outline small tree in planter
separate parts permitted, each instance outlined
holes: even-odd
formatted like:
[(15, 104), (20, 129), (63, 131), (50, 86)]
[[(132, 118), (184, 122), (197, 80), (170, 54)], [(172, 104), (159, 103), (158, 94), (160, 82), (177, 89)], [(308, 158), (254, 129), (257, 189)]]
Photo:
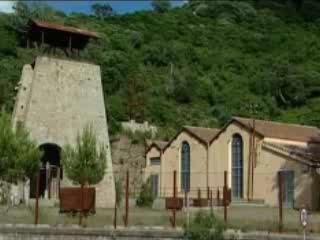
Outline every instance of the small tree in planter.
[[(84, 186), (88, 185), (97, 184), (102, 180), (105, 173), (106, 165), (106, 152), (104, 144), (98, 144), (95, 134), (91, 125), (87, 125), (84, 129), (82, 133), (77, 135), (76, 143), (73, 147), (69, 144), (63, 147), (62, 156), (62, 162), (67, 175), (69, 179), (73, 181), (73, 183), (81, 185), (81, 194), (83, 197), (84, 191)], [(79, 220), (79, 224), (83, 223), (82, 222), (82, 218), (83, 212), (81, 212)]]

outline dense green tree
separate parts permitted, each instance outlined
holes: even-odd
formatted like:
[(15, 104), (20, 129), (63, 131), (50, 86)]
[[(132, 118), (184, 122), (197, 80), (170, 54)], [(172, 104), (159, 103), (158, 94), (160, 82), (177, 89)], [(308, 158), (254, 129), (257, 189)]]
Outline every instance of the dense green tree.
[(25, 183), (29, 179), (33, 179), (37, 173), (39, 169), (39, 165), (41, 154), (35, 142), (30, 139), (29, 135), (25, 129), (21, 126), (16, 129), (12, 128), (11, 120), (11, 116), (1, 110), (0, 115), (0, 180), (2, 183), (2, 199), (3, 203), (7, 202), (8, 206), (9, 207), (5, 210), (9, 210), (10, 204), (10, 191), (12, 184)]
[(100, 18), (104, 18), (109, 17), (113, 15), (113, 9), (109, 3), (104, 4), (96, 3), (92, 5), (92, 10), (96, 16)]
[(155, 11), (161, 13), (163, 13), (167, 11), (171, 8), (171, 5), (170, 0), (152, 0), (152, 6)]
[[(108, 117), (111, 133), (116, 133), (120, 128), (119, 122), (132, 118), (151, 121), (164, 128), (162, 135), (167, 138), (176, 129), (185, 124), (213, 127), (224, 124), (232, 115), (270, 119), (299, 123), (320, 125), (320, 114), (316, 106), (320, 98), (320, 63), (319, 20), (318, 1), (314, 0), (295, 1), (291, 0), (254, 0), (212, 1), (194, 1), (180, 8), (172, 8), (164, 14), (156, 14), (152, 11), (144, 11), (108, 17), (102, 21), (94, 16), (82, 14), (71, 14), (67, 16), (54, 15), (54, 21), (97, 31), (101, 37), (98, 41), (92, 41), (81, 55), (81, 59), (92, 61), (101, 66), (101, 70)], [(0, 33), (2, 37), (0, 47), (0, 105), (12, 111), (15, 84), (19, 81), (22, 65), (31, 62), (35, 53), (33, 49), (24, 49), (16, 41), (17, 32), (8, 25), (14, 16), (21, 18), (24, 14), (16, 13), (12, 15), (0, 15)]]
[(21, 126), (14, 130), (11, 124), (11, 116), (1, 110), (0, 115), (0, 179), (11, 183), (15, 183), (19, 181), (24, 181), (28, 178), (34, 177), (39, 167), (39, 163), (41, 154), (35, 143), (30, 139), (28, 134), (26, 130)]

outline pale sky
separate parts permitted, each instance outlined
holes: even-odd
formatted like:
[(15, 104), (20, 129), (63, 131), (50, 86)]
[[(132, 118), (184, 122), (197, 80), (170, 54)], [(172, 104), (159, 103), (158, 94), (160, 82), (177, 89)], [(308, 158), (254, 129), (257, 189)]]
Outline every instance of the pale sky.
[[(118, 13), (125, 13), (137, 11), (142, 10), (151, 10), (151, 0), (108, 0), (102, 1), (92, 0), (78, 1), (54, 0), (56, 1), (48, 0), (40, 0), (46, 3), (52, 7), (63, 11), (66, 13), (77, 12), (81, 12), (89, 14), (91, 11), (91, 5), (96, 2), (103, 3), (110, 3), (114, 10)], [(7, 0), (0, 0), (0, 12), (4, 12), (9, 13), (13, 11), (14, 0), (9, 1)], [(181, 6), (187, 2), (187, 0), (171, 0), (172, 6), (176, 7), (177, 6)]]
[(12, 9), (14, 2), (15, 1), (0, 1), (0, 12), (10, 13), (13, 12), (13, 7)]

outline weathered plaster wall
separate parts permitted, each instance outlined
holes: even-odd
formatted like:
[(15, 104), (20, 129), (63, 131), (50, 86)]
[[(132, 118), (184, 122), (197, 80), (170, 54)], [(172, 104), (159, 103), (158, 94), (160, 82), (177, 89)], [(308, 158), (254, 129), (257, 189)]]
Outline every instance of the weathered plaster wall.
[[(209, 179), (210, 187), (219, 188), (223, 187), (224, 181), (224, 171), (228, 171), (228, 186), (232, 188), (232, 178), (231, 173), (232, 167), (231, 160), (231, 147), (232, 139), (235, 134), (238, 134), (242, 137), (243, 143), (243, 196), (245, 199), (247, 195), (248, 167), (248, 163), (250, 150), (250, 138), (251, 134), (247, 129), (236, 123), (232, 123), (225, 130), (225, 131), (220, 134), (219, 138), (212, 143), (210, 147), (210, 151), (209, 172), (212, 174), (209, 174)], [(259, 140), (257, 137), (257, 141)]]
[(181, 132), (168, 148), (164, 151), (161, 169), (161, 175), (162, 182), (161, 189), (162, 196), (172, 196), (173, 188), (173, 171), (176, 170), (177, 172), (177, 183), (178, 195), (183, 198), (184, 194), (181, 190), (181, 150), (182, 144), (185, 140), (190, 146), (190, 197), (197, 197), (198, 189), (201, 188), (204, 198), (206, 189), (207, 179), (206, 175), (207, 169), (207, 149), (205, 145), (192, 136), (186, 132)]
[(308, 166), (280, 155), (270, 150), (264, 149), (261, 152), (261, 156), (255, 171), (256, 175), (254, 190), (255, 196), (261, 199), (264, 199), (266, 204), (273, 206), (278, 206), (278, 178), (277, 173), (281, 170), (290, 170), (294, 171), (294, 207), (298, 208), (305, 207), (309, 209), (318, 209), (319, 205), (319, 194), (316, 188), (319, 184), (319, 176), (314, 169), (308, 167)]
[[(62, 147), (67, 143), (74, 144), (78, 133), (82, 131), (87, 124), (91, 124), (96, 132), (97, 139), (107, 147), (107, 167), (104, 179), (96, 186), (97, 196), (97, 206), (102, 207), (114, 207), (115, 192), (110, 149), (106, 114), (101, 79), (100, 67), (96, 65), (82, 62), (45, 57), (37, 57), (33, 71), (30, 65), (26, 65), (23, 70), (21, 79), (22, 84), (19, 90), (16, 106), (13, 118), (14, 123), (21, 121), (29, 131), (32, 138), (36, 140), (39, 145), (46, 143), (54, 143)], [(64, 178), (62, 185), (68, 185), (71, 183)]]

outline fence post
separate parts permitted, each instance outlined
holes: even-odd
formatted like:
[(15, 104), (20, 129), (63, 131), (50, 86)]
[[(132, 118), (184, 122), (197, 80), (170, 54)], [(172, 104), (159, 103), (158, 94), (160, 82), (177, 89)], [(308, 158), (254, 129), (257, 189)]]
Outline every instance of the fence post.
[(210, 190), (210, 205), (212, 211), (213, 208), (213, 190)]
[(210, 198), (210, 189), (208, 185), (207, 190), (207, 200), (211, 199)]
[(217, 193), (217, 206), (221, 205), (220, 204), (220, 191), (218, 186)]
[(129, 171), (127, 171), (126, 176), (126, 182), (125, 197), (126, 198), (125, 201), (125, 227), (129, 226), (128, 225), (128, 218), (129, 212), (128, 214), (129, 208)]
[(200, 209), (202, 207), (201, 200), (201, 190), (202, 189), (198, 188), (198, 202)]
[(82, 221), (84, 208), (84, 185), (85, 184), (81, 183), (81, 187), (80, 198), (80, 204), (81, 206), (79, 219), (79, 223), (80, 227), (82, 225)]
[(40, 179), (40, 169), (39, 171), (36, 178), (36, 195), (35, 210), (35, 215), (34, 224), (37, 225), (38, 223), (39, 207), (39, 195)]
[(56, 195), (57, 193), (57, 198), (60, 199), (60, 185), (61, 171), (59, 166), (57, 169), (57, 190)]
[(117, 193), (115, 197), (115, 201), (114, 216), (114, 229), (118, 228), (117, 227)]
[(174, 229), (176, 226), (176, 209), (177, 205), (176, 190), (176, 172), (177, 174), (176, 170), (174, 170), (173, 179), (173, 199), (174, 203), (173, 212), (173, 220), (172, 225)]
[(47, 185), (48, 193), (48, 199), (51, 199), (51, 167), (49, 164), (48, 173), (47, 171), (48, 177), (48, 187)]
[(279, 197), (279, 232), (282, 232), (283, 228), (283, 178), (282, 173), (280, 170), (278, 173), (278, 181)]
[(227, 223), (227, 200), (228, 190), (227, 175), (227, 171), (224, 171), (224, 182), (223, 193), (223, 197), (224, 213), (224, 221), (226, 225)]

